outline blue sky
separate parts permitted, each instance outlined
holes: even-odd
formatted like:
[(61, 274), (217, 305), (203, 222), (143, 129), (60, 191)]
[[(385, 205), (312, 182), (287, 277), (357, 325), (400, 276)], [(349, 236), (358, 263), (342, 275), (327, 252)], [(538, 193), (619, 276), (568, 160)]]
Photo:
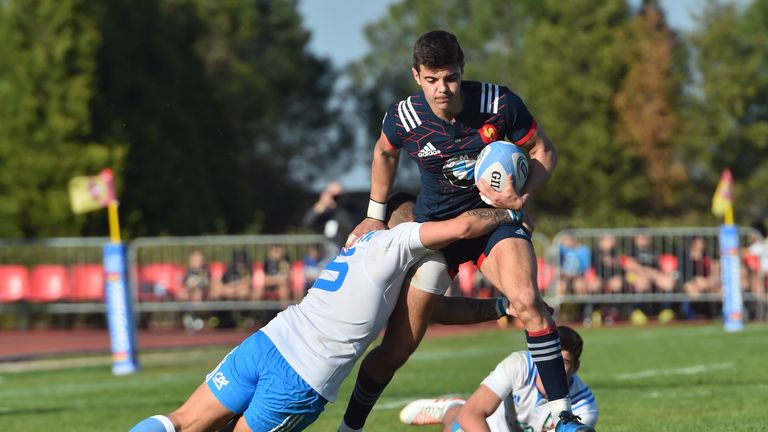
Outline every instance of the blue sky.
[[(366, 23), (377, 20), (385, 14), (390, 4), (398, 2), (395, 0), (301, 0), (299, 8), (304, 17), (306, 26), (312, 31), (311, 48), (320, 55), (329, 57), (337, 65), (342, 65), (363, 55), (368, 48), (364, 39), (362, 31)], [(692, 29), (693, 23), (690, 14), (705, 4), (706, 0), (662, 0), (661, 4), (667, 15), (667, 19), (671, 26), (683, 31)], [(634, 7), (638, 7), (642, 0), (630, 0), (630, 4)]]

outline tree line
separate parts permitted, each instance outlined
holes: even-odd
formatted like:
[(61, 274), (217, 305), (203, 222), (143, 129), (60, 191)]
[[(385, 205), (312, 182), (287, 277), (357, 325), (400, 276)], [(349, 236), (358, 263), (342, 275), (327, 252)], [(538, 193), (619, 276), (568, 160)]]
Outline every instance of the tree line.
[[(0, 9), (0, 237), (25, 238), (106, 234), (105, 214), (72, 215), (68, 207), (67, 182), (72, 176), (95, 174), (107, 166), (115, 171), (123, 229), (127, 236), (281, 232), (297, 227), (317, 181), (346, 168), (355, 157), (368, 160), (386, 105), (416, 90), (410, 75), (411, 45), (425, 31), (441, 27), (458, 35), (467, 59), (465, 78), (507, 84), (522, 97), (558, 147), (561, 162), (553, 178), (534, 204), (540, 227), (637, 225), (642, 224), (714, 224), (708, 204), (722, 168), (730, 167), (734, 175), (737, 222), (746, 223), (766, 218), (768, 120), (768, 0), (756, 0), (744, 6), (710, 0), (697, 15), (695, 31), (682, 34), (669, 27), (657, 1), (645, 0), (636, 11), (624, 0), (601, 1), (405, 0), (393, 4), (384, 18), (367, 26), (365, 36), (371, 48), (366, 56), (341, 71), (308, 50), (310, 35), (293, 0), (3, 0)], [(364, 142), (355, 142), (359, 125), (366, 129)]]

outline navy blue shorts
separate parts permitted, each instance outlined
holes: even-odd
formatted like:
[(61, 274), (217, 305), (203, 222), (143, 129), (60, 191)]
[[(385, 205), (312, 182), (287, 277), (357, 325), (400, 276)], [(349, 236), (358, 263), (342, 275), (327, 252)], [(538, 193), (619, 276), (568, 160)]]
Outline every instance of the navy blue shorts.
[(484, 236), (472, 239), (457, 241), (441, 250), (445, 258), (448, 265), (449, 271), (452, 277), (457, 274), (459, 265), (468, 261), (473, 261), (478, 268), (489, 254), (493, 247), (501, 241), (507, 238), (520, 238), (531, 242), (531, 234), (521, 225), (517, 224), (511, 225), (502, 225), (492, 232)]

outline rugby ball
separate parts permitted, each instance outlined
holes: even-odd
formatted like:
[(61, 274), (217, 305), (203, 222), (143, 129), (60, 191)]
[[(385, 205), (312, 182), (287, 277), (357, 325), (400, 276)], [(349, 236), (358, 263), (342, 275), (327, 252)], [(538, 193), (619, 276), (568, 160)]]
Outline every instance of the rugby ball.
[[(517, 146), (511, 143), (504, 141), (494, 141), (485, 146), (478, 155), (474, 166), (475, 174), (475, 184), (484, 178), (495, 190), (502, 191), (506, 184), (506, 178), (509, 174), (513, 174), (513, 181), (515, 189), (519, 192), (526, 183), (528, 175), (528, 159), (526, 154)], [(481, 195), (481, 199), (488, 204), (491, 204), (486, 198)]]

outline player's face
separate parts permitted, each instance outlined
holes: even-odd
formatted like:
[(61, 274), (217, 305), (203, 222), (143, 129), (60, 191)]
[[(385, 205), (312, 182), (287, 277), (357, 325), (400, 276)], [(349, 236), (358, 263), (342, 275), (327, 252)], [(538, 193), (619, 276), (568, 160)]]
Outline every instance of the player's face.
[(575, 361), (572, 354), (569, 351), (563, 350), (561, 351), (567, 376), (570, 381), (571, 376), (576, 372), (575, 367)]
[(431, 69), (422, 65), (419, 66), (419, 70), (412, 69), (413, 76), (416, 81), (422, 88), (430, 106), (442, 110), (447, 110), (460, 104), (460, 86), (463, 72), (459, 63), (442, 69)]

